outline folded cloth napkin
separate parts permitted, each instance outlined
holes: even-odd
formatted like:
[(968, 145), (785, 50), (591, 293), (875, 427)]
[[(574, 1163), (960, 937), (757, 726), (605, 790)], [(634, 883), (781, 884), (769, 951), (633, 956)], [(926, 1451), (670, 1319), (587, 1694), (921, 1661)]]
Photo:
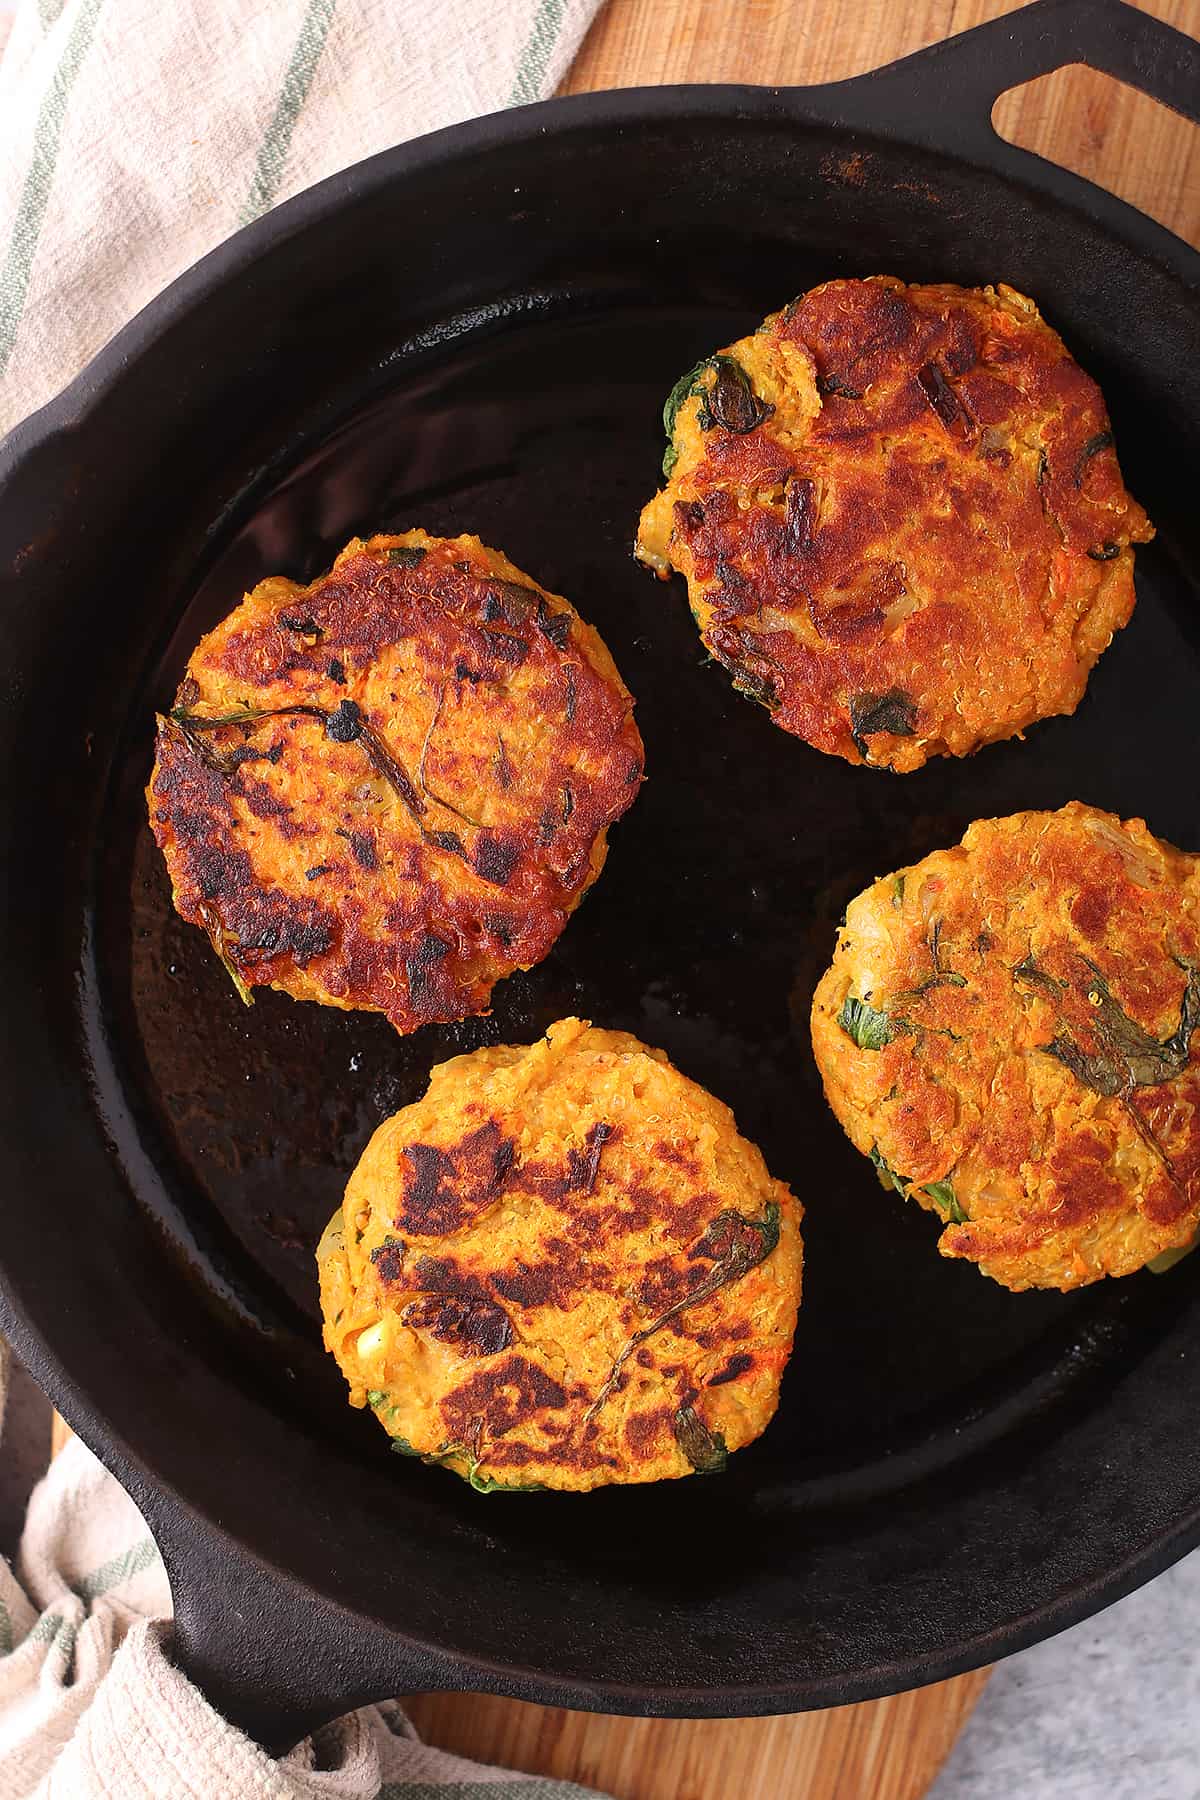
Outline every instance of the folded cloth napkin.
[[(483, 1766), (422, 1744), (396, 1700), (346, 1715), (277, 1762), (222, 1718), (169, 1659), (171, 1597), (163, 1564), (138, 1509), (80, 1440), (71, 1440), (33, 1494), (15, 1568), (0, 1557), (0, 1800), (377, 1800), (516, 1800), (595, 1800), (591, 1789)], [(4, 1346), (0, 1340), (0, 1410), (2, 1414)]]
[[(552, 94), (599, 3), (595, 0), (252, 0), (20, 0), (0, 60), (0, 434), (57, 392), (139, 307), (226, 235), (306, 185), (395, 142), (467, 117)], [(569, 1800), (584, 1789), (483, 1767), (422, 1745), (395, 1701), (345, 1717), (278, 1763), (223, 1721), (169, 1659), (170, 1596), (162, 1563), (137, 1508), (80, 1442), (71, 1443), (33, 1495), (16, 1569), (0, 1561), (0, 1799), (117, 1797), (121, 1800), (280, 1800), (334, 1795), (339, 1800), (473, 1800), (502, 1788), (507, 1800)]]
[(169, 281), (237, 228), (315, 181), (394, 143), (469, 117), (550, 96), (567, 69), (600, 0), (267, 0), (19, 0), (0, 62), (0, 435), (63, 387), (106, 340)]

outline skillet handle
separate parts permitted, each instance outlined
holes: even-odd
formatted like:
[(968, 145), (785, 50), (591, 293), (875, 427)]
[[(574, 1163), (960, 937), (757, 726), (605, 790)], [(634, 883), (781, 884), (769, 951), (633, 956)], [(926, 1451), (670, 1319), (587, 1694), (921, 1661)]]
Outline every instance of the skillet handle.
[(1035, 0), (1004, 17), (982, 24), (872, 73), (826, 90), (833, 98), (841, 87), (853, 102), (853, 125), (901, 128), (906, 138), (975, 158), (984, 153), (993, 165), (998, 152), (1027, 163), (1031, 155), (1000, 140), (991, 123), (991, 110), (1001, 93), (1076, 61), (1108, 74), (1200, 124), (1200, 43), (1123, 0)]
[(367, 1619), (352, 1615), (241, 1551), (207, 1521), (182, 1509), (176, 1501), (135, 1481), (127, 1483), (153, 1532), (169, 1576), (175, 1615), (171, 1658), (223, 1717), (277, 1758), (332, 1719), (372, 1701), (407, 1693), (461, 1689), (466, 1684), (458, 1668)]

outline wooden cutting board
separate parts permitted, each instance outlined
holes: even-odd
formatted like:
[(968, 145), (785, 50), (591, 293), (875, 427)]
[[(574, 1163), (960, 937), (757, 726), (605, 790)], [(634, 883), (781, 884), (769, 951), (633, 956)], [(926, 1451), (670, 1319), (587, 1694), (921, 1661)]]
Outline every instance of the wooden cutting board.
[[(828, 1712), (760, 1720), (696, 1721), (632, 1720), (546, 1708), (479, 1695), (437, 1694), (409, 1697), (408, 1709), (426, 1740), (483, 1761), (584, 1783), (624, 1800), (912, 1800), (925, 1794), (987, 1681), (987, 1669), (912, 1693)], [(685, 81), (745, 81), (772, 85), (805, 84), (848, 77), (1010, 11), (1022, 0), (799, 0), (607, 0), (566, 81), (564, 91)], [(1001, 99), (994, 120), (1003, 135), (1101, 183), (1200, 247), (1200, 132), (1154, 103), (1091, 71), (1077, 67), (1043, 78)], [(1200, 0), (1140, 0), (1144, 9), (1200, 37)], [(55, 1449), (69, 1434), (61, 1419), (55, 1421)]]
[[(564, 1711), (478, 1695), (437, 1694), (413, 1697), (406, 1703), (423, 1738), (459, 1753), (519, 1770), (578, 1781), (625, 1800), (916, 1800), (926, 1793), (987, 1681), (986, 1669), (916, 1692), (827, 1712), (761, 1720), (695, 1721), (626, 1719)], [(806, 84), (848, 77), (1015, 9), (1019, 0), (775, 0), (607, 0), (564, 85), (564, 91), (688, 81)], [(1031, 83), (1000, 100), (994, 120), (1002, 135), (1106, 186), (1194, 243), (1200, 244), (1200, 134), (1190, 124), (1103, 75), (1075, 67)], [(1144, 9), (1200, 36), (1200, 0), (1144, 0)]]

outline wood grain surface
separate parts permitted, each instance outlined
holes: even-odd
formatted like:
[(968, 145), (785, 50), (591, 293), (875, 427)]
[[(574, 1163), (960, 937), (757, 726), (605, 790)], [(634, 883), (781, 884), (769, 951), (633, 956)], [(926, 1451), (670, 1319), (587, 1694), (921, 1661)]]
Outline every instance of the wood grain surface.
[[(741, 81), (774, 85), (808, 84), (851, 77), (983, 22), (1017, 10), (1024, 0), (609, 0), (598, 15), (562, 91), (669, 82)], [(1109, 188), (1193, 243), (1200, 245), (1200, 130), (1158, 104), (1102, 74), (1075, 65), (1005, 94), (993, 112), (1000, 134)], [(1142, 9), (1200, 38), (1200, 0), (1141, 0)]]
[(545, 1708), (488, 1696), (430, 1695), (405, 1702), (424, 1738), (478, 1759), (591, 1785), (622, 1800), (913, 1800), (925, 1793), (987, 1681), (986, 1669), (942, 1684), (880, 1701), (815, 1713), (758, 1720), (631, 1720)]
[[(426, 1695), (408, 1701), (416, 1725), (426, 1739), (472, 1757), (592, 1785), (622, 1800), (916, 1800), (926, 1792), (988, 1679), (985, 1669), (917, 1692), (858, 1706), (767, 1720), (687, 1721), (622, 1719), (543, 1708), (488, 1696)], [(1018, 0), (703, 0), (608, 0), (586, 40), (563, 91), (688, 81), (744, 81), (775, 85), (812, 83), (849, 77), (1015, 9)], [(1106, 186), (1200, 246), (1200, 130), (1132, 90), (1086, 68), (1074, 66), (1002, 96), (992, 117), (1000, 134)], [(1200, 0), (1146, 0), (1144, 9), (1200, 37)]]
[[(984, 1670), (913, 1693), (821, 1713), (761, 1720), (697, 1721), (632, 1720), (539, 1707), (487, 1696), (439, 1694), (411, 1697), (406, 1704), (428, 1741), (511, 1768), (574, 1780), (625, 1800), (917, 1800), (926, 1792), (988, 1679)], [(744, 81), (775, 85), (812, 83), (849, 77), (1016, 8), (1018, 0), (607, 0), (564, 86), (564, 91), (682, 81)], [(1136, 93), (1087, 69), (1072, 67), (1002, 97), (993, 118), (1002, 135), (1108, 187), (1195, 244), (1200, 245), (1200, 131)], [(1200, 0), (1142, 0), (1143, 9), (1200, 37)], [(55, 1449), (70, 1434), (56, 1421)]]

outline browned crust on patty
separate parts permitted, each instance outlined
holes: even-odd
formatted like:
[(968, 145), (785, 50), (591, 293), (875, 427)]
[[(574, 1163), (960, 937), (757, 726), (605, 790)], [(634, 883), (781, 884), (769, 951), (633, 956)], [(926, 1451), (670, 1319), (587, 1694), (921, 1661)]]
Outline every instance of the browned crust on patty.
[(435, 1068), (427, 1097), (381, 1125), (360, 1162), (318, 1253), (326, 1344), (344, 1370), (353, 1404), (371, 1406), (397, 1444), (483, 1484), (574, 1488), (684, 1476), (757, 1437), (774, 1410), (795, 1323), (801, 1278), (800, 1209), (785, 1185), (771, 1180), (758, 1151), (738, 1134), (730, 1111), (634, 1038), (567, 1019), (534, 1046), (483, 1050)]
[[(1060, 810), (974, 823), (958, 846), (882, 880), (850, 904), (832, 966), (816, 989), (812, 1017), (814, 1049), (830, 1104), (855, 1145), (884, 1164), (914, 1199), (942, 1217), (941, 1254), (969, 1259), (1006, 1286), (1067, 1288), (1140, 1269), (1150, 1259), (1190, 1243), (1200, 1222), (1200, 1019), (1200, 876), (1197, 860), (1154, 838), (1144, 825), (1074, 802)], [(873, 1009), (856, 1043), (846, 1003)]]
[[(667, 487), (642, 513), (638, 553), (661, 574), (682, 571), (705, 643), (745, 691), (771, 707), (775, 723), (831, 754), (907, 772), (934, 754), (962, 755), (1048, 715), (1075, 710), (1093, 664), (1133, 610), (1133, 545), (1153, 535), (1144, 513), (1124, 488), (1102, 395), (1029, 301), (1009, 288), (971, 290), (877, 278), (827, 282), (768, 319), (756, 334), (727, 347), (680, 408), (674, 433), (678, 459)], [(758, 404), (739, 397), (729, 358), (745, 373)], [(737, 429), (726, 429), (712, 414), (714, 405)]]
[[(329, 572), (305, 588), (278, 578), (263, 582), (196, 648), (171, 717), (159, 719), (156, 761), (148, 792), (152, 826), (170, 871), (177, 910), (209, 933), (237, 980), (334, 1005), (383, 1012), (401, 1032), (487, 1010), (494, 981), (545, 956), (604, 861), (607, 827), (631, 805), (642, 776), (643, 753), (628, 694), (599, 635), (572, 610), (475, 538), (435, 539), (416, 531), (348, 544)], [(217, 728), (209, 721), (258, 714)]]

